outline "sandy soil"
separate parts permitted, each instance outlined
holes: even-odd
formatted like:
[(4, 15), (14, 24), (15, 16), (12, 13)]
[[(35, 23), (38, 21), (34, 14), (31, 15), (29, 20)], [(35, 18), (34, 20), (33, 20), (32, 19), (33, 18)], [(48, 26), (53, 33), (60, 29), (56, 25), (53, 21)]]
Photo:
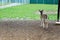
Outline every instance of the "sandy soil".
[(15, 20), (17, 21), (0, 21), (0, 40), (60, 40), (60, 25), (55, 25), (53, 21), (53, 24), (51, 21), (49, 24), (49, 28), (46, 30), (41, 27), (40, 26), (40, 21), (39, 20), (33, 21), (35, 20), (31, 20), (27, 21), (28, 20), (24, 21), (20, 20)]

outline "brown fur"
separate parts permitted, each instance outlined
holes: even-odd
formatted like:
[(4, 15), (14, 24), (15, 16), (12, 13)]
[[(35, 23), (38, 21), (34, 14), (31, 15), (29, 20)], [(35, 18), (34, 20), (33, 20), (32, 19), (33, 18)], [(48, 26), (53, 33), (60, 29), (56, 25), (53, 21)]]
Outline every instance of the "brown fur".
[(44, 14), (42, 9), (41, 12), (39, 9), (40, 15), (41, 13), (40, 19), (41, 17), (41, 26), (43, 26), (43, 28), (48, 28), (48, 23), (47, 14)]

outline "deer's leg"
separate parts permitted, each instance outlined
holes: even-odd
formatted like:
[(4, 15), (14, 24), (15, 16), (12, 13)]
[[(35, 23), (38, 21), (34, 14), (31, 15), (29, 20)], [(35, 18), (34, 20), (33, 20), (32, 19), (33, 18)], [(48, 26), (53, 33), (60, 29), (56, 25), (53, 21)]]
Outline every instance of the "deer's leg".
[(43, 18), (42, 23), (44, 29), (45, 27), (45, 23)]
[(41, 25), (44, 29), (45, 27), (45, 19), (43, 17), (41, 20)]
[(43, 19), (41, 17), (41, 27), (43, 27)]
[(45, 23), (45, 29), (49, 28), (48, 27), (48, 20), (46, 18)]

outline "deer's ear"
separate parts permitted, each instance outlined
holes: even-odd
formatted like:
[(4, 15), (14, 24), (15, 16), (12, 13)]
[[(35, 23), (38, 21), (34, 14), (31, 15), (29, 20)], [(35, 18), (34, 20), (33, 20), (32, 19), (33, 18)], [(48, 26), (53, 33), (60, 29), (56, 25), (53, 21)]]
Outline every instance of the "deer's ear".
[(40, 11), (40, 10), (39, 9), (39, 11)]
[(43, 11), (43, 10), (42, 9), (42, 11)]

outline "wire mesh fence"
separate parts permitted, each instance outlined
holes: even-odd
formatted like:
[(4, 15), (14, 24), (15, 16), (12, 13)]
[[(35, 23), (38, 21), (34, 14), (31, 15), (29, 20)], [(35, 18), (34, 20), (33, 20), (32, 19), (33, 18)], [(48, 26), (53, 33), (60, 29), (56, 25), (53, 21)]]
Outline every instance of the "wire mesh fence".
[(5, 5), (13, 3), (25, 4), (29, 4), (31, 2), (28, 0), (0, 0), (0, 5)]
[(31, 2), (28, 0), (0, 0), (0, 9), (3, 8), (5, 8), (13, 6), (21, 5), (25, 4), (29, 4)]

